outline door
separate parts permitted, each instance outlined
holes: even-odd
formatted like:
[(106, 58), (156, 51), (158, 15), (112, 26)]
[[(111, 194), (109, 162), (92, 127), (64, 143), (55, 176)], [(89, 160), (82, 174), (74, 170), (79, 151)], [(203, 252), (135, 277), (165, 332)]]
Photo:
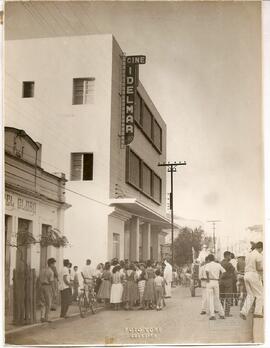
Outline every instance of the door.
[(11, 231), (11, 221), (12, 217), (11, 216), (5, 215), (5, 312), (6, 316), (9, 312), (10, 296), (10, 246), (9, 246)]
[(26, 266), (30, 264), (29, 255), (30, 257), (30, 244), (27, 243), (26, 237), (29, 232), (30, 234), (30, 225), (31, 221), (24, 219), (19, 218), (18, 221), (17, 245), (16, 260), (16, 269), (19, 270), (24, 271), (26, 267)]

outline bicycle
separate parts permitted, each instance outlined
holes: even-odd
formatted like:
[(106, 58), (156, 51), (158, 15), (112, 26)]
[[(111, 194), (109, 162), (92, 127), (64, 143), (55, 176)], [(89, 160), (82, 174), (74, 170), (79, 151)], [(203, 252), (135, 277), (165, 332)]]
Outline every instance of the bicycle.
[[(89, 287), (85, 286), (85, 287), (80, 289), (80, 293), (78, 301), (78, 303), (80, 314), (81, 317), (84, 318), (89, 310), (91, 310), (92, 314), (95, 314), (96, 312), (96, 295), (94, 291), (94, 287)], [(88, 291), (88, 298), (86, 292), (86, 291)]]

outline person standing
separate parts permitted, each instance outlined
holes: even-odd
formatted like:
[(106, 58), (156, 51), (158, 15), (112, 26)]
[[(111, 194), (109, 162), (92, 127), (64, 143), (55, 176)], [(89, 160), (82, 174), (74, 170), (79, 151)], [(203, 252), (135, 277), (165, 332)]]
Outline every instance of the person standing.
[(233, 284), (235, 277), (235, 269), (231, 263), (231, 254), (229, 251), (225, 251), (224, 254), (224, 258), (221, 263), (221, 265), (225, 270), (225, 271), (221, 276), (219, 286), (221, 302), (225, 310), (225, 314), (226, 318), (231, 316), (230, 311), (231, 305), (233, 298)]
[(164, 271), (165, 289), (165, 298), (170, 298), (171, 296), (171, 292), (172, 274), (172, 267), (169, 262), (165, 259), (164, 263), (165, 265)]
[(201, 313), (199, 314), (204, 315), (207, 313), (209, 305), (208, 306), (207, 295), (206, 286), (207, 282), (207, 278), (205, 270), (205, 267), (208, 262), (208, 257), (205, 258), (205, 263), (201, 265), (201, 266), (199, 269), (199, 279), (201, 280), (202, 298)]
[(58, 283), (59, 279), (58, 278), (58, 274), (55, 263), (53, 263), (55, 264), (51, 267), (53, 271), (54, 275), (54, 280), (52, 284), (53, 292), (52, 290), (53, 296), (52, 300), (51, 309), (52, 311), (56, 311), (57, 304), (58, 300)]
[(144, 264), (141, 264), (140, 267), (141, 272), (138, 279), (138, 289), (139, 293), (140, 305), (138, 309), (144, 309), (144, 298), (143, 298), (145, 286), (146, 280), (146, 275), (145, 268)]
[(51, 322), (49, 319), (49, 312), (51, 308), (52, 301), (54, 293), (53, 284), (54, 280), (54, 276), (53, 267), (55, 266), (56, 260), (53, 258), (49, 258), (47, 261), (47, 267), (41, 269), (40, 276), (40, 295), (41, 317), (41, 322)]
[(79, 295), (78, 291), (79, 287), (79, 281), (78, 266), (74, 266), (73, 269), (73, 290), (72, 299), (73, 301), (77, 301), (78, 299), (78, 295)]
[(232, 305), (233, 305), (237, 306), (238, 304), (239, 292), (238, 294), (237, 287), (237, 260), (234, 253), (231, 253), (231, 258), (230, 262), (233, 266), (235, 270), (233, 280), (233, 292)]
[(148, 260), (146, 264), (147, 268), (146, 266), (145, 277), (146, 281), (144, 289), (143, 299), (145, 303), (145, 309), (150, 310), (148, 309), (153, 309), (153, 308), (155, 301), (155, 289), (154, 284), (155, 272), (153, 268), (152, 269), (152, 264), (150, 260)]
[(91, 265), (91, 261), (92, 260), (88, 259), (86, 260), (86, 264), (83, 269), (81, 273), (81, 275), (83, 279), (84, 287), (87, 298), (89, 301), (89, 294), (93, 285), (93, 282), (94, 270)]
[(71, 285), (69, 269), (69, 265), (70, 263), (68, 259), (63, 260), (63, 268), (60, 275), (59, 280), (59, 285), (61, 301), (61, 308), (60, 317), (63, 318), (67, 318), (67, 313), (71, 300)]
[(101, 278), (102, 281), (98, 291), (97, 298), (104, 301), (105, 305), (108, 304), (109, 304), (110, 300), (111, 288), (111, 274), (110, 269), (111, 267), (110, 262), (106, 262), (104, 268)]
[(240, 317), (245, 320), (255, 299), (256, 299), (255, 308), (253, 318), (263, 318), (263, 285), (262, 281), (263, 263), (263, 258), (262, 254), (263, 248), (263, 242), (259, 242), (255, 244), (255, 249), (250, 252), (246, 257), (245, 264), (245, 272), (244, 279), (247, 295), (243, 306), (240, 312)]
[(206, 287), (208, 303), (209, 303), (209, 308), (210, 316), (209, 320), (214, 320), (216, 319), (215, 314), (215, 305), (220, 317), (220, 319), (225, 319), (224, 312), (224, 310), (220, 302), (219, 297), (219, 279), (221, 274), (225, 272), (225, 270), (219, 263), (215, 262), (215, 258), (213, 254), (209, 254), (208, 257), (208, 262), (205, 267), (206, 276), (207, 278), (206, 283), (207, 281)]
[(125, 304), (125, 308), (126, 310), (133, 309), (135, 305), (139, 298), (137, 282), (136, 281), (136, 272), (134, 264), (130, 264), (127, 268), (125, 274), (125, 285), (123, 293), (123, 301)]
[(163, 297), (163, 287), (165, 282), (163, 276), (162, 278), (161, 273), (159, 269), (157, 269), (155, 273), (156, 275), (155, 279), (154, 280), (155, 291), (156, 303), (156, 308), (157, 310), (161, 310), (162, 308), (161, 304)]
[(112, 282), (110, 298), (110, 303), (115, 305), (114, 306), (115, 310), (119, 310), (121, 302), (122, 302), (123, 288), (123, 283), (122, 285), (124, 275), (122, 274), (121, 276), (120, 269), (121, 269), (120, 265), (115, 265), (112, 271), (112, 278), (111, 276)]

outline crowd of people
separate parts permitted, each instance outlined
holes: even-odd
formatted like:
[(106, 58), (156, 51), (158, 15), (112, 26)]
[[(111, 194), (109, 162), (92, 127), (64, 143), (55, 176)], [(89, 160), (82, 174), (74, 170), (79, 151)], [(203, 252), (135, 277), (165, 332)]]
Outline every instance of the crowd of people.
[(263, 245), (262, 241), (252, 245), (250, 252), (245, 256), (240, 256), (236, 259), (234, 254), (229, 251), (224, 251), (224, 258), (221, 262), (217, 262), (213, 254), (207, 255), (202, 263), (200, 258), (199, 277), (201, 281), (202, 295), (202, 302), (201, 315), (208, 314), (211, 321), (216, 319), (215, 313), (222, 319), (232, 316), (231, 311), (231, 306), (240, 304), (240, 317), (245, 320), (252, 306), (254, 305), (254, 317), (263, 318), (263, 255), (262, 257)]
[[(83, 288), (87, 295), (93, 288), (96, 295), (97, 301), (104, 303), (105, 307), (109, 308), (130, 310), (134, 309), (145, 310), (153, 309), (160, 310), (165, 306), (165, 298), (171, 297), (171, 287), (177, 285), (188, 286), (193, 271), (191, 265), (177, 266), (172, 267), (166, 258), (163, 262), (131, 262), (123, 260), (114, 259), (110, 262), (101, 263), (94, 269), (89, 258), (80, 271), (77, 265), (73, 266), (69, 260), (64, 259), (62, 270), (58, 273), (55, 266), (56, 261), (53, 257), (47, 260), (47, 267), (42, 269), (40, 273), (40, 289), (41, 321), (49, 321), (49, 312), (56, 309), (57, 295), (60, 291), (61, 307), (60, 317), (66, 318), (69, 306), (73, 302), (78, 301), (79, 289)], [(198, 277), (202, 291), (202, 300), (201, 315), (209, 314), (209, 320), (215, 320), (218, 313), (221, 320), (231, 316), (231, 306), (240, 304), (240, 317), (245, 320), (255, 301), (254, 317), (263, 317), (263, 242), (252, 245), (250, 252), (245, 256), (238, 256), (236, 259), (234, 254), (229, 251), (225, 251), (223, 260), (219, 263), (213, 254), (209, 254), (204, 247), (195, 263), (198, 267), (199, 271)]]
[(50, 258), (47, 263), (47, 267), (41, 270), (40, 277), (40, 281), (41, 289), (40, 293), (41, 313), (41, 321), (48, 322), (50, 310), (54, 310), (54, 305), (57, 295), (57, 285), (60, 292), (61, 302), (61, 308), (60, 317), (66, 318), (69, 306), (74, 301), (78, 301), (79, 293), (79, 289), (82, 288), (86, 291), (87, 296), (93, 288), (98, 302), (103, 302), (106, 308), (111, 307), (118, 311), (121, 308), (128, 310), (136, 309), (143, 310), (155, 309), (159, 311), (165, 306), (165, 298), (170, 298), (172, 282), (176, 282), (177, 273), (166, 259), (162, 262), (153, 262), (149, 260), (146, 262), (130, 262), (126, 260), (119, 261), (118, 259), (114, 259), (110, 262), (101, 263), (94, 269), (91, 264), (91, 260), (87, 259), (85, 264), (80, 271), (78, 266), (72, 266), (72, 264), (67, 258), (63, 262), (63, 269), (58, 273), (55, 267), (56, 259)]

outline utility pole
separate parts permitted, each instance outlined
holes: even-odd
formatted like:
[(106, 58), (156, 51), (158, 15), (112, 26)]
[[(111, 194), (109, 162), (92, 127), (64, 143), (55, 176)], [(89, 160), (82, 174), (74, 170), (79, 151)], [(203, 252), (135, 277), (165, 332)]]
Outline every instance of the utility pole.
[(209, 220), (206, 222), (208, 222), (212, 223), (213, 229), (213, 241), (214, 251), (214, 255), (216, 252), (216, 237), (215, 233), (216, 229), (216, 224), (217, 222), (221, 222), (221, 220)]
[(172, 262), (172, 267), (174, 264), (174, 218), (173, 213), (174, 215), (173, 204), (173, 188), (174, 190), (173, 183), (173, 173), (177, 171), (177, 166), (186, 165), (186, 164), (185, 160), (184, 162), (176, 162), (172, 163), (168, 162), (169, 163), (162, 162), (164, 163), (158, 163), (158, 166), (161, 166), (168, 167), (168, 172), (172, 173), (171, 174), (171, 185), (170, 200), (171, 220), (171, 242)]

